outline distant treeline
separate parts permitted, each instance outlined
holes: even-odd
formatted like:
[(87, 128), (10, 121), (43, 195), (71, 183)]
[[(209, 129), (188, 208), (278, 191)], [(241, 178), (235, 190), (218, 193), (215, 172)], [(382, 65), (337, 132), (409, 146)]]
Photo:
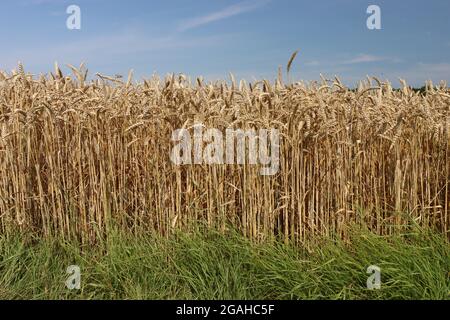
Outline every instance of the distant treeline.
[[(410, 87), (409, 88), (415, 92), (424, 93), (427, 91), (427, 87), (425, 86), (423, 86), (418, 88)], [(355, 92), (359, 89), (356, 88), (353, 88), (349, 89), (350, 91)], [(403, 90), (400, 88), (394, 88), (391, 90), (398, 91)], [(446, 88), (449, 89), (450, 91), (450, 88)]]

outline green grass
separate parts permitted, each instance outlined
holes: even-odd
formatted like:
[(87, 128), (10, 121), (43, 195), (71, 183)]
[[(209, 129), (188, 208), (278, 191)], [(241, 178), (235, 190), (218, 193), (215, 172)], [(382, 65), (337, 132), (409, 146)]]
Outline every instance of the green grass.
[[(233, 232), (222, 235), (213, 231), (202, 230), (193, 234), (180, 233), (168, 239), (152, 235), (133, 237), (117, 233), (110, 236), (107, 242), (94, 246), (81, 248), (77, 244), (56, 240), (36, 240), (21, 236), (8, 236), (0, 239), (0, 299), (450, 299), (450, 247), (444, 238), (429, 231), (419, 230), (399, 236), (380, 237), (363, 230), (355, 230), (348, 242), (321, 240), (300, 248), (277, 243), (253, 244), (238, 234)], [(71, 263), (81, 267), (81, 290), (65, 289), (66, 269)], [(378, 265), (381, 269), (381, 289), (371, 291), (366, 288), (367, 275), (366, 270), (369, 265)]]

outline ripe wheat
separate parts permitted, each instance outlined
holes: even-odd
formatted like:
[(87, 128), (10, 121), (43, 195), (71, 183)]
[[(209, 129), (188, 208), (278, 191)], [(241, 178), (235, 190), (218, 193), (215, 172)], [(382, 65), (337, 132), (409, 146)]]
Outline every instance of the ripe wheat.
[[(348, 89), (337, 79), (318, 82), (283, 84), (281, 72), (273, 84), (266, 80), (248, 84), (243, 81), (205, 83), (201, 77), (192, 81), (184, 75), (169, 75), (164, 80), (157, 77), (133, 83), (131, 71), (126, 81), (98, 74), (97, 79), (88, 81), (86, 68), (70, 66), (75, 77), (65, 76), (56, 64), (54, 73), (35, 77), (26, 73), (20, 63), (17, 71), (0, 73), (0, 232), (4, 234), (17, 229), (47, 236), (79, 237), (85, 243), (107, 234), (110, 228), (117, 227), (134, 233), (156, 231), (166, 235), (176, 228), (189, 229), (192, 221), (203, 221), (212, 227), (224, 229), (231, 225), (257, 241), (281, 236), (287, 241), (302, 241), (315, 235), (335, 235), (345, 237), (347, 225), (354, 223), (364, 224), (379, 234), (395, 233), (395, 227), (412, 221), (421, 225), (431, 225), (444, 232), (449, 232), (450, 114), (450, 93), (447, 86), (434, 87), (430, 82), (424, 94), (411, 90), (404, 82), (402, 90), (394, 90), (389, 82), (368, 78), (355, 90)], [(172, 132), (179, 128), (189, 128), (199, 121), (207, 127), (220, 129), (275, 128), (280, 132), (280, 169), (275, 176), (261, 176), (256, 165), (194, 165), (176, 166), (170, 160)]]

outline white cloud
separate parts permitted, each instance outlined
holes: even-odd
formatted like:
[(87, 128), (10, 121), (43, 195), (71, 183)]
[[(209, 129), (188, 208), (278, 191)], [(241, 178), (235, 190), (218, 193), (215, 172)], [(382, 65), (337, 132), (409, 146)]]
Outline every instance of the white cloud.
[(40, 47), (24, 47), (9, 51), (0, 52), (0, 61), (2, 61), (2, 69), (11, 69), (17, 67), (17, 61), (22, 61), (26, 67), (30, 67), (42, 65), (52, 65), (54, 61), (59, 61), (62, 66), (64, 62), (76, 65), (83, 61), (91, 65), (97, 65), (103, 63), (106, 57), (118, 60), (131, 55), (146, 53), (165, 52), (176, 49), (195, 47), (208, 46), (222, 43), (228, 36), (222, 35), (188, 38), (182, 38), (174, 36), (158, 37), (152, 37), (136, 31), (132, 32), (121, 32), (114, 34), (105, 34), (74, 41), (69, 41), (48, 46), (44, 44)]
[(423, 84), (427, 80), (431, 80), (436, 84), (442, 80), (446, 81), (450, 84), (450, 63), (443, 62), (439, 63), (424, 63), (420, 62), (412, 67), (401, 74), (402, 77), (406, 79), (410, 82), (414, 82), (418, 84)]
[(393, 57), (380, 56), (369, 54), (360, 54), (348, 60), (328, 60), (330, 59), (324, 60), (312, 60), (305, 62), (305, 65), (309, 67), (318, 67), (325, 68), (329, 69), (335, 66), (345, 66), (361, 64), (375, 62), (381, 62), (381, 61), (393, 63), (400, 63), (404, 62), (402, 59)]
[(450, 63), (443, 62), (439, 63), (421, 63), (412, 63), (407, 65), (403, 65), (403, 68), (401, 69), (384, 68), (378, 71), (380, 78), (389, 79), (392, 83), (396, 84), (400, 84), (398, 81), (399, 78), (406, 80), (408, 84), (417, 87), (423, 86), (426, 80), (432, 80), (436, 84), (442, 80), (446, 81), (450, 83)]
[(367, 54), (361, 54), (349, 60), (343, 62), (343, 64), (353, 64), (364, 63), (381, 61), (387, 60), (385, 59), (387, 58), (378, 56)]
[(321, 63), (317, 60), (311, 60), (313, 61), (309, 61), (304, 64), (307, 66), (319, 66), (320, 64)]
[(221, 10), (202, 16), (186, 20), (180, 23), (177, 31), (184, 31), (205, 25), (241, 14), (255, 10), (260, 7), (268, 3), (271, 0), (253, 0), (241, 2), (237, 4), (229, 6)]
[(418, 68), (423, 71), (437, 73), (442, 73), (450, 75), (450, 63), (422, 63), (422, 62), (418, 64)]

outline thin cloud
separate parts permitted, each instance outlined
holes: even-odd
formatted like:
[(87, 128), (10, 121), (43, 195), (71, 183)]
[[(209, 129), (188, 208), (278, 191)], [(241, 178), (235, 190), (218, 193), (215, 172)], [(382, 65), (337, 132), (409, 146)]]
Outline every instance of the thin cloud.
[(22, 1), (22, 4), (25, 5), (39, 5), (56, 4), (63, 4), (68, 2), (68, 0), (25, 0), (27, 1)]
[(229, 6), (223, 9), (206, 15), (183, 21), (178, 27), (178, 31), (185, 31), (212, 23), (221, 20), (225, 19), (248, 12), (255, 10), (267, 4), (271, 0), (254, 0), (248, 1), (241, 2), (237, 4)]
[(125, 32), (121, 32), (113, 34), (103, 34), (77, 41), (33, 48), (25, 47), (11, 51), (0, 53), (0, 59), (2, 62), (2, 69), (11, 69), (17, 67), (17, 61), (21, 61), (27, 66), (34, 66), (44, 64), (53, 63), (54, 61), (78, 63), (85, 60), (88, 64), (96, 64), (104, 62), (104, 56), (115, 57), (116, 59), (134, 54), (165, 52), (176, 49), (216, 45), (223, 42), (227, 35), (218, 35), (190, 38), (170, 37), (151, 37), (141, 32), (136, 31), (133, 33)]
[(311, 60), (313, 61), (309, 61), (304, 64), (307, 66), (319, 66), (320, 64), (321, 63), (317, 60)]
[(425, 63), (419, 62), (418, 67), (423, 71), (425, 71), (429, 73), (433, 73), (438, 74), (436, 73), (448, 75), (446, 77), (450, 76), (450, 63)]
[(309, 67), (327, 67), (339, 65), (343, 66), (347, 66), (367, 63), (378, 62), (400, 63), (405, 62), (401, 59), (393, 57), (379, 56), (368, 54), (359, 54), (351, 59), (345, 60), (335, 60), (331, 61), (329, 60), (325, 61), (321, 60), (312, 60), (305, 62), (305, 65)]
[(384, 77), (393, 81), (400, 78), (405, 79), (409, 85), (418, 86), (423, 86), (426, 80), (431, 80), (436, 84), (443, 80), (450, 84), (450, 63), (446, 62), (434, 63), (426, 63), (420, 62), (418, 63), (409, 65), (406, 69), (400, 70), (394, 70), (390, 69), (385, 71)]
[(343, 64), (354, 64), (365, 63), (382, 61), (387, 60), (385, 59), (387, 58), (378, 56), (367, 54), (360, 54), (354, 58), (343, 62)]

